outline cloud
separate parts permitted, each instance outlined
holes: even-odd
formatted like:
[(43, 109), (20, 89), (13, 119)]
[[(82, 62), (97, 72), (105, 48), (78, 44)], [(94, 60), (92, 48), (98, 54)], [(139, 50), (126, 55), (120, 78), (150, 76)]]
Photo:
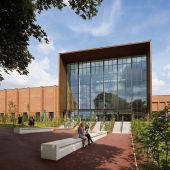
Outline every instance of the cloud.
[(166, 66), (162, 69), (164, 69), (164, 75), (165, 77), (170, 78), (170, 64), (166, 64), (168, 65), (164, 65)]
[(152, 92), (154, 95), (158, 94), (162, 94), (163, 90), (164, 89), (166, 84), (165, 85), (165, 81), (161, 80), (156, 73), (157, 72), (153, 72), (152, 75)]
[(69, 5), (69, 1), (68, 3), (69, 0), (63, 0), (63, 2), (67, 5)]
[(145, 19), (141, 21), (139, 20), (138, 19), (136, 24), (133, 24), (133, 26), (131, 28), (132, 33), (140, 33), (138, 32), (148, 29), (146, 30), (153, 28), (151, 29), (156, 30), (154, 29), (160, 26), (162, 26), (166, 24), (167, 26), (170, 22), (170, 17), (169, 19), (170, 12), (168, 11), (158, 11), (153, 14), (147, 16), (147, 18), (145, 15)]
[(89, 24), (79, 24), (77, 23), (73, 25), (73, 24), (68, 25), (68, 28), (75, 32), (82, 33), (88, 33), (94, 36), (103, 36), (107, 35), (113, 31), (116, 25), (118, 19), (121, 13), (122, 3), (121, 5), (121, 0), (115, 0), (112, 6), (111, 10), (109, 10), (105, 13), (103, 14), (102, 21), (101, 20), (101, 15), (100, 18), (101, 23), (94, 24), (94, 22), (93, 21), (93, 25), (88, 23)]
[(54, 44), (52, 40), (50, 40), (48, 44), (43, 41), (44, 42), (39, 43), (37, 48), (38, 52), (45, 54), (43, 55), (48, 55), (53, 52), (55, 51)]
[(59, 49), (58, 47), (58, 53), (62, 53), (67, 52), (72, 50), (68, 48), (64, 48), (60, 47)]
[[(152, 91), (153, 95), (170, 95), (169, 81), (167, 79), (163, 79), (162, 74), (163, 76), (164, 72), (163, 70), (164, 70), (163, 68), (160, 76), (157, 76), (159, 75), (155, 72), (153, 72), (152, 83)], [(166, 67), (169, 68), (169, 67), (170, 66)]]
[(157, 72), (161, 73), (161, 76), (166, 79), (169, 78), (170, 78), (170, 46), (168, 46), (164, 47), (164, 44), (160, 51), (154, 54), (153, 55), (153, 65), (155, 69), (156, 71), (157, 69)]
[(24, 87), (32, 87), (43, 86), (47, 86), (56, 85), (57, 83), (57, 75), (50, 74), (48, 71), (50, 68), (50, 62), (48, 58), (43, 58), (42, 61), (39, 62), (35, 60), (29, 65), (28, 69), (29, 73), (28, 76), (23, 75), (19, 75), (16, 71), (11, 72), (10, 74), (7, 74), (3, 72), (2, 74), (5, 80), (1, 82), (1, 84), (0, 88), (2, 89), (6, 88), (7, 89), (19, 88)]
[(170, 70), (170, 64), (169, 64), (165, 66), (164, 69), (165, 70)]

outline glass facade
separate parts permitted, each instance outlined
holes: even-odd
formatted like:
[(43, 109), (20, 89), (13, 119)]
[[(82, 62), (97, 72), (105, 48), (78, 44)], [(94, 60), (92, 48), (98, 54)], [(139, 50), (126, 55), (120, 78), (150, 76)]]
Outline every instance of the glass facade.
[(83, 62), (71, 63), (67, 64), (67, 110), (73, 115), (80, 115), (83, 119), (88, 118), (94, 114), (100, 115), (115, 114), (130, 114), (134, 113), (138, 117), (142, 117), (146, 111), (147, 103), (147, 90), (146, 86), (147, 82), (146, 75), (146, 56), (131, 56), (133, 57), (117, 58), (100, 60)]

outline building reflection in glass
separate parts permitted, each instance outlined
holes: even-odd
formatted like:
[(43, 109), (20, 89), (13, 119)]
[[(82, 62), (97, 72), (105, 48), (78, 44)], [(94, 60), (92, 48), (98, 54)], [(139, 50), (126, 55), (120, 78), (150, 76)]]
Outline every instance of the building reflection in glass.
[(93, 113), (111, 113), (115, 114), (119, 112), (125, 114), (125, 113), (130, 114), (134, 113), (138, 117), (143, 117), (145, 113), (147, 105), (147, 93), (146, 86), (147, 82), (146, 75), (146, 56), (132, 56), (134, 57), (118, 58), (103, 60), (91, 61), (75, 63), (71, 63), (67, 64), (67, 110), (76, 115), (80, 114), (82, 118), (86, 118), (90, 117)]

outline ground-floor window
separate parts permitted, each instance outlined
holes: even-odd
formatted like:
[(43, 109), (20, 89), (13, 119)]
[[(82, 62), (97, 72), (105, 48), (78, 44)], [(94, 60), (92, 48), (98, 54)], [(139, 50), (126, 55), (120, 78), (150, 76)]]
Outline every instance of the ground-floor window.
[(54, 112), (49, 112), (49, 120), (53, 120), (54, 118)]
[(78, 118), (78, 111), (76, 110), (74, 111), (70, 111), (69, 115), (70, 113), (70, 119), (73, 120), (77, 118)]
[(27, 112), (23, 112), (23, 119), (24, 121), (28, 121), (28, 113)]
[[(69, 118), (74, 119), (76, 119), (78, 117), (82, 118), (80, 119), (84, 121), (92, 120), (95, 121), (93, 120), (100, 121), (110, 121), (111, 119), (115, 119), (117, 121), (131, 121), (132, 115), (132, 113), (127, 110), (121, 111), (105, 110), (91, 110), (85, 111), (87, 110), (80, 110), (82, 111), (77, 112), (79, 111), (71, 112), (71, 117)], [(137, 113), (138, 117), (142, 117), (144, 113)]]
[(0, 117), (4, 117), (4, 113), (0, 113)]
[(40, 121), (40, 112), (36, 112), (35, 115), (35, 117), (36, 121)]
[(91, 112), (87, 111), (83, 111), (85, 112), (80, 112), (79, 114), (81, 118), (81, 120), (90, 120), (91, 116)]
[(4, 113), (0, 113), (0, 122), (2, 122), (4, 118)]

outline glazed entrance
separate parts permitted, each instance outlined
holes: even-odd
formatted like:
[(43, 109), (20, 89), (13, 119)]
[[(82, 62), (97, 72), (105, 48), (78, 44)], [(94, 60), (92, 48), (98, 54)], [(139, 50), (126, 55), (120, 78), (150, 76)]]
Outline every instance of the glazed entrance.
[(113, 117), (115, 120), (116, 121), (131, 121), (131, 114), (129, 113), (118, 113), (120, 112), (117, 113), (109, 111), (110, 112), (103, 111), (105, 112), (96, 112), (95, 111), (96, 115), (98, 121), (110, 121)]

